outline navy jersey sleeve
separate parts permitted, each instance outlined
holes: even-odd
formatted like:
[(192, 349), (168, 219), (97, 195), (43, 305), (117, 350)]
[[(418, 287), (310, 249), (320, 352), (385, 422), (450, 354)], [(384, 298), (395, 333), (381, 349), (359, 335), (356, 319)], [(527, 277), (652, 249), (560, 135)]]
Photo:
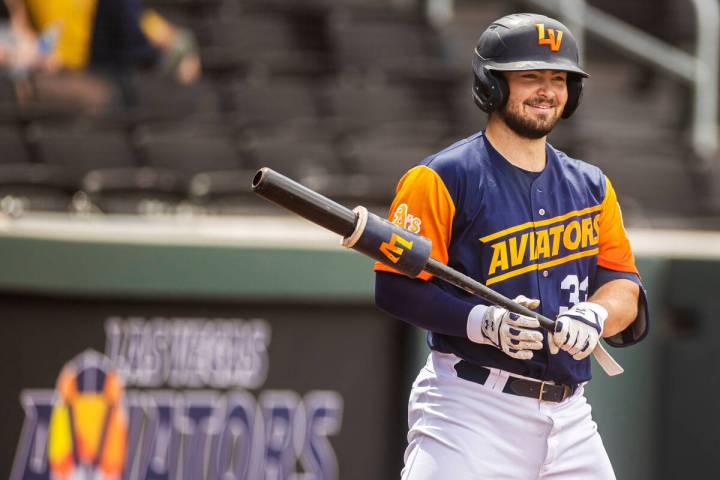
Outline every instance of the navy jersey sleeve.
[[(447, 265), (455, 213), (456, 196), (453, 172), (445, 171), (430, 157), (421, 164), (408, 171), (399, 181), (394, 199), (391, 205), (389, 220), (398, 225), (432, 240), (431, 257)], [(375, 266), (376, 275), (375, 298), (378, 307), (393, 316), (418, 327), (442, 334), (467, 338), (466, 326), (469, 312), (479, 302), (471, 303), (439, 287), (428, 272), (423, 272), (415, 279), (407, 278), (379, 261)]]
[(375, 302), (379, 308), (392, 316), (418, 327), (442, 334), (460, 337), (467, 337), (467, 318), (475, 304), (463, 300), (440, 288), (431, 281), (427, 282), (419, 279), (413, 279), (403, 276), (387, 272), (380, 271), (375, 274)]
[(637, 284), (640, 289), (640, 296), (638, 300), (638, 315), (634, 322), (621, 332), (611, 337), (606, 337), (605, 340), (609, 345), (616, 347), (626, 347), (637, 343), (645, 338), (649, 330), (649, 321), (650, 317), (648, 308), (647, 293), (637, 273), (617, 271), (599, 266), (597, 270), (590, 294), (591, 295), (603, 285), (611, 281), (619, 279), (629, 280)]
[(620, 208), (615, 191), (609, 179), (605, 176), (605, 195), (601, 205), (600, 215), (597, 217), (599, 229), (599, 240), (598, 269), (594, 280), (593, 291), (605, 283), (615, 279), (623, 278), (637, 283), (640, 288), (640, 295), (638, 307), (638, 315), (633, 323), (620, 333), (605, 339), (608, 344), (617, 347), (623, 347), (632, 345), (640, 341), (647, 335), (649, 322), (646, 293), (640, 279), (628, 237), (624, 228)]

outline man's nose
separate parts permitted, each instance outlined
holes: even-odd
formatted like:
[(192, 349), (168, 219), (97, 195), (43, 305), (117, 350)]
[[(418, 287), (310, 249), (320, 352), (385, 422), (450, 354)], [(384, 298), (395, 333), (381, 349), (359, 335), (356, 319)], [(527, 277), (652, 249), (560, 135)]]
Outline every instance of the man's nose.
[(551, 79), (543, 79), (540, 83), (536, 92), (538, 96), (545, 98), (551, 98), (554, 94), (551, 84)]

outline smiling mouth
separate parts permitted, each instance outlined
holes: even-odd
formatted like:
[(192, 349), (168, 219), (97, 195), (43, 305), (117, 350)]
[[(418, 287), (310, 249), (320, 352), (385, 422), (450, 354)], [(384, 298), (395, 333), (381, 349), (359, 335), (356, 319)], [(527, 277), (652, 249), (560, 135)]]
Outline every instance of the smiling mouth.
[(554, 107), (554, 105), (548, 104), (525, 104), (528, 106), (532, 108), (539, 109), (548, 110), (552, 110)]
[(528, 112), (541, 118), (544, 118), (550, 115), (552, 115), (555, 110), (555, 106), (550, 104), (542, 103), (544, 104), (525, 104)]

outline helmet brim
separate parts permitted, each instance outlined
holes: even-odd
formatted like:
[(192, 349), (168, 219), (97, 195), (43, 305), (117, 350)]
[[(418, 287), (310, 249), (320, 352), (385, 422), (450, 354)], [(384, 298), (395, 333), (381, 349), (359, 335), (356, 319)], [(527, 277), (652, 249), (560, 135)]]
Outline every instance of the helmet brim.
[(590, 75), (576, 65), (568, 64), (561, 62), (524, 61), (511, 62), (501, 63), (489, 61), (484, 62), (484, 66), (487, 70), (502, 71), (518, 71), (541, 70), (547, 70), (562, 71), (579, 75), (585, 78), (589, 77)]

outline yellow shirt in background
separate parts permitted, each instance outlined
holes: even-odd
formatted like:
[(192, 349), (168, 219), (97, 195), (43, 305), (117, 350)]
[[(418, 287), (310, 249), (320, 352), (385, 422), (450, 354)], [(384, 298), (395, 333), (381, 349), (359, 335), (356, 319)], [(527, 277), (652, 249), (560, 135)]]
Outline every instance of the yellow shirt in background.
[(60, 61), (62, 67), (69, 69), (80, 69), (86, 66), (89, 59), (91, 39), (97, 0), (25, 0), (25, 4), (32, 22), (40, 34), (52, 28), (58, 28), (58, 39), (54, 50)]

